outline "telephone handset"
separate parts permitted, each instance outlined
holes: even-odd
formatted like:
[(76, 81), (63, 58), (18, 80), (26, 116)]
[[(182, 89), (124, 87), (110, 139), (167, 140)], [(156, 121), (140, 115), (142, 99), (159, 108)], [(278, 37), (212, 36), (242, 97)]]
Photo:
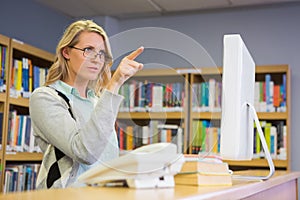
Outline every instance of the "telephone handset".
[(146, 145), (136, 149), (125, 155), (104, 163), (89, 170), (82, 174), (78, 178), (78, 182), (90, 185), (105, 186), (118, 185), (118, 183), (126, 183), (129, 187), (136, 188), (144, 188), (167, 187), (174, 187), (175, 184), (174, 179), (174, 175), (180, 172), (182, 166), (185, 160), (183, 154), (178, 154), (176, 145), (172, 143), (156, 143), (154, 144)]

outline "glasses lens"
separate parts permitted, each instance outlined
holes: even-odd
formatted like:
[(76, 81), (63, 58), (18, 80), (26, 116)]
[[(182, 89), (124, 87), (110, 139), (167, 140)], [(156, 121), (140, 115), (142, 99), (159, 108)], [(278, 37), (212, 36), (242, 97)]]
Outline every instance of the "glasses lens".
[(88, 48), (84, 49), (84, 56), (88, 58), (92, 58), (95, 59), (97, 55), (97, 53), (90, 49), (86, 49)]
[(100, 59), (102, 62), (105, 62), (105, 58), (106, 56), (104, 51), (100, 51), (98, 54), (96, 51), (89, 49), (85, 49), (84, 52), (84, 56), (88, 58), (95, 59), (97, 58), (98, 55)]

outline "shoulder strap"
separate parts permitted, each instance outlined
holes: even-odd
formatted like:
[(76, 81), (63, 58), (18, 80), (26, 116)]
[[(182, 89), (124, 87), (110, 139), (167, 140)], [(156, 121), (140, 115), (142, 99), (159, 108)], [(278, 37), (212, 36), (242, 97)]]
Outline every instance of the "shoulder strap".
[[(56, 181), (62, 177), (61, 170), (60, 170), (58, 161), (66, 156), (65, 155), (65, 154), (56, 147), (54, 146), (54, 151), (55, 159), (53, 163), (51, 165), (47, 174), (46, 184), (48, 189), (52, 187), (55, 181)], [(71, 110), (70, 102), (69, 102), (70, 100), (61, 92), (52, 87), (48, 86), (47, 87), (54, 89), (58, 94), (58, 95), (64, 99), (68, 106), (68, 110), (72, 118), (75, 120), (75, 118)]]
[(72, 118), (75, 120), (75, 118), (72, 112), (70, 104), (70, 101), (67, 96), (63, 94), (63, 93), (52, 87), (48, 86), (47, 87), (54, 89), (58, 94), (58, 95), (64, 99), (68, 106), (68, 110)]

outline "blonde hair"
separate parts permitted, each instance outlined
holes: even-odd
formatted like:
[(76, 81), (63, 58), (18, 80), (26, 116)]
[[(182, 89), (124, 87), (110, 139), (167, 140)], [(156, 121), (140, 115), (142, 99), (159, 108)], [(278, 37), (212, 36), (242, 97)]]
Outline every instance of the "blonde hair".
[(48, 72), (46, 80), (45, 85), (49, 85), (58, 80), (65, 80), (69, 73), (69, 71), (66, 58), (63, 56), (62, 52), (64, 48), (69, 46), (73, 46), (77, 44), (79, 39), (79, 35), (84, 31), (97, 33), (103, 37), (105, 44), (106, 51), (107, 57), (104, 66), (97, 79), (93, 81), (89, 81), (88, 88), (94, 90), (97, 95), (99, 95), (100, 91), (107, 85), (111, 77), (111, 73), (110, 68), (113, 62), (112, 55), (108, 38), (104, 30), (98, 25), (91, 20), (80, 20), (72, 23), (65, 31), (62, 37), (57, 46), (56, 51), (56, 55), (55, 60)]

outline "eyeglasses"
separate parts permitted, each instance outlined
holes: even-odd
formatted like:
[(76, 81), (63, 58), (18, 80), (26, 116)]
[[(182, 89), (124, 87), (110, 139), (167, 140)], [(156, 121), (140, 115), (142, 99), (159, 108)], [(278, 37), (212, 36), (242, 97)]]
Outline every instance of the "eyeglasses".
[(83, 48), (83, 49), (72, 46), (68, 46), (71, 48), (78, 50), (83, 51), (83, 56), (87, 58), (94, 59), (96, 59), (98, 55), (100, 59), (100, 61), (104, 62), (108, 60), (108, 56), (107, 56), (105, 51), (104, 50), (100, 50), (100, 52), (98, 53), (94, 50), (90, 48)]

